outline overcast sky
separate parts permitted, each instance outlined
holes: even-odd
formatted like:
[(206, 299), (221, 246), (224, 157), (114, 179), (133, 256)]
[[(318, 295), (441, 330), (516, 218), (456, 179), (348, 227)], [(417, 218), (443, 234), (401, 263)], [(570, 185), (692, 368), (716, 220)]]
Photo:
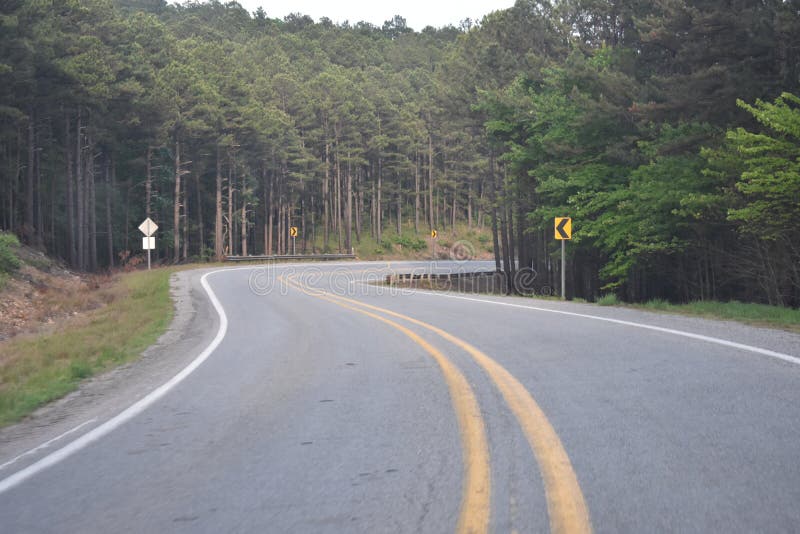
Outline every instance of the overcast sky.
[(379, 0), (342, 0), (338, 1), (322, 0), (238, 0), (241, 5), (251, 13), (261, 6), (270, 18), (281, 18), (291, 13), (299, 13), (310, 16), (316, 21), (325, 16), (335, 22), (342, 22), (346, 20), (353, 24), (363, 20), (379, 27), (396, 15), (400, 15), (406, 19), (408, 26), (418, 31), (429, 25), (436, 27), (450, 25), (457, 26), (462, 20), (469, 18), (479, 22), (485, 15), (496, 10), (505, 9), (513, 5), (514, 0), (408, 0), (401, 2), (383, 2)]

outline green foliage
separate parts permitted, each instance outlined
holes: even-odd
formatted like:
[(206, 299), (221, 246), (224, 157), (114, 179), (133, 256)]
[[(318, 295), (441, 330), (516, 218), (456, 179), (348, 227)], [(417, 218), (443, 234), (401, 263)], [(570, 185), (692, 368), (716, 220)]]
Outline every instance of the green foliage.
[(736, 151), (744, 169), (736, 183), (736, 188), (744, 197), (745, 205), (729, 210), (729, 219), (743, 223), (743, 231), (755, 234), (762, 238), (774, 240), (786, 235), (787, 230), (798, 236), (797, 223), (800, 218), (800, 98), (790, 93), (784, 93), (772, 104), (758, 100), (753, 107), (739, 100), (738, 105), (755, 117), (768, 130), (763, 133), (754, 133), (741, 128), (728, 131), (726, 138), (732, 150)]
[(15, 235), (8, 233), (0, 232), (0, 274), (6, 275), (16, 270), (20, 267), (20, 262), (14, 251), (14, 248), (19, 246), (20, 243)]
[(423, 239), (413, 236), (405, 235), (393, 235), (385, 236), (380, 243), (380, 248), (383, 250), (393, 250), (395, 246), (399, 246), (403, 249), (411, 250), (416, 252), (424, 250), (428, 248), (427, 242)]
[(607, 293), (602, 296), (597, 300), (597, 304), (601, 306), (615, 306), (620, 304), (620, 302), (615, 294), (611, 293)]
[[(144, 216), (145, 154), (151, 153), (152, 196), (148, 208), (160, 225), (157, 258), (179, 257), (174, 247), (188, 241), (187, 256), (207, 257), (213, 238), (223, 233), (229, 254), (241, 253), (243, 233), (251, 253), (286, 245), (277, 229), (303, 221), (303, 245), (332, 252), (355, 246), (357, 233), (367, 249), (424, 251), (419, 238), (391, 237), (386, 230), (417, 216), (417, 226), (459, 226), (469, 216), (495, 222), (503, 252), (534, 268), (553, 287), (560, 274), (550, 263), (559, 246), (552, 238), (552, 217), (571, 215), (576, 231), (568, 249), (579, 295), (591, 299), (611, 289), (628, 300), (709, 298), (715, 296), (800, 304), (796, 251), (798, 214), (797, 103), (800, 18), (792, 2), (748, 2), (731, 9), (726, 2), (539, 2), (523, 0), (474, 24), (413, 32), (399, 15), (380, 27), (366, 23), (340, 24), (296, 14), (277, 21), (261, 10), (251, 15), (236, 2), (90, 1), (61, 2), (56, 10), (46, 2), (13, 2), (0, 13), (0, 145), (6, 148), (0, 166), (2, 205), (14, 204), (3, 224), (33, 243), (49, 227), (59, 234), (44, 240), (52, 252), (87, 267), (68, 238), (70, 200), (84, 199), (59, 174), (90, 152), (99, 169), (111, 161), (116, 189), (107, 194), (99, 182), (93, 219), (83, 204), (81, 218), (105, 225), (104, 200), (110, 198), (112, 243), (102, 240), (108, 229), (79, 227), (80, 243), (110, 263), (122, 247), (130, 248), (131, 222)], [(33, 207), (27, 207), (28, 168), (42, 170)], [(181, 145), (182, 167), (175, 170), (174, 148)], [(175, 190), (176, 176), (183, 176), (184, 190)], [(33, 125), (33, 143), (28, 147), (28, 125)], [(216, 227), (217, 208), (223, 216), (222, 228)], [(75, 143), (79, 121), (83, 139)]]

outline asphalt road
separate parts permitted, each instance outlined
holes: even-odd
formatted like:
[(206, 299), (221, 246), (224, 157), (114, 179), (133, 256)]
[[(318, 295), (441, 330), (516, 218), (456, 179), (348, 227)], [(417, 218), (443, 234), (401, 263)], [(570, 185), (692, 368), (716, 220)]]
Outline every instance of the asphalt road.
[[(197, 309), (213, 310), (200, 277), (216, 297), (220, 313), (197, 313), (196, 350), (179, 364), (193, 366), (133, 409), (105, 413), (39, 450), (0, 461), (0, 532), (21, 532), (550, 532), (798, 532), (800, 519), (800, 335), (707, 320), (522, 298), (459, 295), (392, 289), (369, 284), (389, 272), (432, 267), (421, 264), (354, 263), (343, 265), (282, 265), (265, 269), (248, 267), (192, 274)], [(490, 268), (491, 264), (443, 263), (436, 270)], [(169, 382), (173, 372), (157, 377), (156, 385)]]

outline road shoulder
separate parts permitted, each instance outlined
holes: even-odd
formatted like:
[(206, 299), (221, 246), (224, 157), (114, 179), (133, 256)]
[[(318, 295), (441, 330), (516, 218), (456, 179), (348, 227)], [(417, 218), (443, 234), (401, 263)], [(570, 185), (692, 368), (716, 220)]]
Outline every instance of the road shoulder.
[[(199, 280), (209, 269), (176, 272), (171, 276), (170, 289), (175, 311), (173, 319), (166, 332), (134, 361), (87, 380), (74, 392), (41, 408), (19, 423), (0, 429), (0, 480), (6, 477), (111, 418), (168, 380), (186, 366), (210, 343), (217, 331), (218, 318)], [(28, 453), (39, 447), (35, 453)]]

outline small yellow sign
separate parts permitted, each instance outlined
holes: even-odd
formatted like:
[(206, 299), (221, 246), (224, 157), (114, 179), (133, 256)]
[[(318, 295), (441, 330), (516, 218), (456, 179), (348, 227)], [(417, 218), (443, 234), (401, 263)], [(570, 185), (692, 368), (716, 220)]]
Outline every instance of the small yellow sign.
[(431, 237), (435, 239), (436, 237), (437, 239), (438, 234), (436, 230), (431, 230)]
[(298, 236), (298, 229), (296, 226), (292, 226), (289, 230), (290, 237), (292, 237), (294, 238)]
[(555, 240), (571, 240), (572, 230), (572, 222), (570, 217), (556, 217), (554, 222), (555, 234)]

